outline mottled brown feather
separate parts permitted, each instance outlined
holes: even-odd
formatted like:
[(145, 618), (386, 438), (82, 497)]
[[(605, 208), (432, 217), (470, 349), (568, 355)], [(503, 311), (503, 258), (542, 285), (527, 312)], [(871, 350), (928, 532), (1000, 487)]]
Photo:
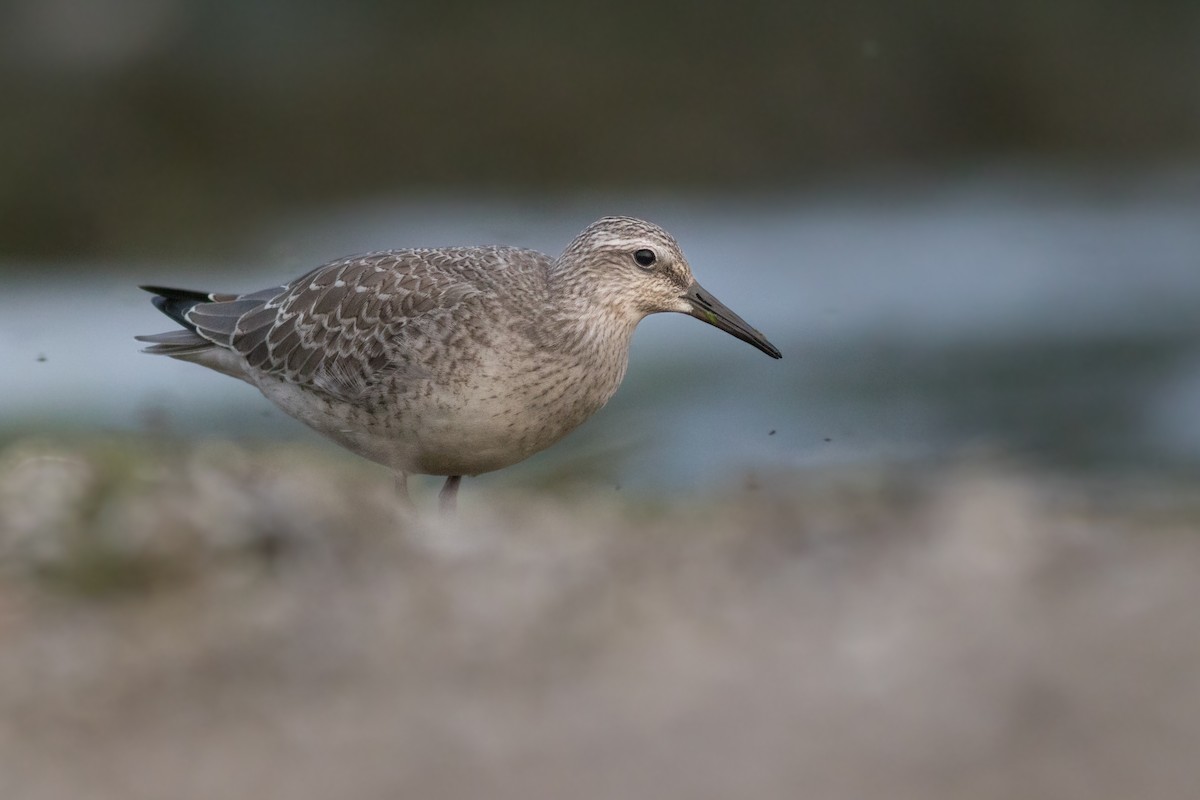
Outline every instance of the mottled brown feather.
[(479, 291), (458, 270), (473, 252), (463, 249), (459, 258), (435, 258), (436, 251), (391, 251), (338, 260), (310, 272), (282, 288), (230, 298), (224, 302), (199, 305), (189, 314), (202, 335), (243, 355), (252, 369), (343, 399), (355, 399), (371, 386), (405, 345), (397, 334), (419, 318), (442, 316)]

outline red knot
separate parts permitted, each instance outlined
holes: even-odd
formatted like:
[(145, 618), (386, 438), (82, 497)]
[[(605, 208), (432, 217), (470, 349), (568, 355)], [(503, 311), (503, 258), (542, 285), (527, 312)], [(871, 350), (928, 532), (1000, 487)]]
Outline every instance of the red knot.
[(409, 473), (448, 476), (440, 495), (442, 509), (453, 509), (460, 479), (512, 465), (552, 445), (604, 406), (625, 376), (632, 331), (651, 313), (676, 312), (692, 315), (780, 359), (781, 353), (765, 337), (700, 286), (674, 237), (655, 224), (629, 217), (604, 217), (585, 228), (557, 259), (532, 250), (501, 246), (393, 250), (349, 257), (328, 263), (287, 284), (245, 294), (224, 294), (151, 287), (154, 305), (184, 329), (136, 338), (152, 345), (144, 351), (194, 362), (250, 383), (284, 411), (357, 454), (393, 469), (403, 497)]

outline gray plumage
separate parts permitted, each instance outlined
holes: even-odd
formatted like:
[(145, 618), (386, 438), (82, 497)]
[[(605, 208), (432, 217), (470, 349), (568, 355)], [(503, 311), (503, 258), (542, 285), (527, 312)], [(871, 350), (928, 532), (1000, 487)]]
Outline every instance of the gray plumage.
[(185, 328), (138, 339), (151, 345), (146, 352), (192, 361), (251, 383), (287, 412), (356, 453), (393, 469), (401, 478), (408, 472), (453, 476), (446, 489), (451, 503), (458, 476), (480, 474), (515, 463), (553, 444), (606, 404), (625, 374), (630, 339), (637, 322), (652, 312), (673, 311), (692, 314), (779, 358), (778, 349), (699, 286), (675, 240), (657, 225), (627, 217), (606, 217), (587, 227), (557, 259), (532, 250), (501, 246), (394, 250), (345, 258), (322, 266), (285, 285), (241, 295), (204, 293), (151, 287), (157, 307)]

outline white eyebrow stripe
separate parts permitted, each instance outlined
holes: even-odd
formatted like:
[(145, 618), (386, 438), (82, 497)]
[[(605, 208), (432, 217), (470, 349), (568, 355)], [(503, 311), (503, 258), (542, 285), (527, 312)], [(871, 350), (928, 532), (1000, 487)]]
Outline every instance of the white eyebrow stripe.
[(592, 237), (591, 242), (592, 246), (616, 249), (629, 249), (645, 247), (651, 247), (652, 243), (648, 244), (645, 238), (633, 238), (617, 235), (597, 235)]

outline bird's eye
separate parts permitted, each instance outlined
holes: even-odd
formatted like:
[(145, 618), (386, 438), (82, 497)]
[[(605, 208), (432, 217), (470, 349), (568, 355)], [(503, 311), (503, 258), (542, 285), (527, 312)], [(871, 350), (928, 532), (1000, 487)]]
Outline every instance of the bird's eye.
[(635, 260), (638, 265), (644, 268), (648, 268), (654, 265), (657, 259), (656, 255), (651, 249), (638, 249), (633, 255)]

